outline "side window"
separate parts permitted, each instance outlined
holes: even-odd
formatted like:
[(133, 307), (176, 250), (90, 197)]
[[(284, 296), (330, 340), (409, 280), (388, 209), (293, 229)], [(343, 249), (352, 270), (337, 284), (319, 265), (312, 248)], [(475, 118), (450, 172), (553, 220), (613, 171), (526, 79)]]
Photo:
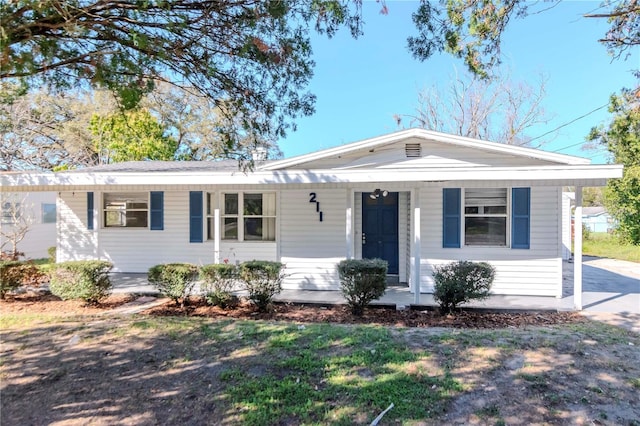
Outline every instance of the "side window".
[(276, 213), (276, 193), (226, 193), (222, 195), (221, 239), (226, 240), (251, 241), (275, 241)]
[(275, 193), (245, 193), (244, 198), (243, 218), (244, 224), (244, 240), (263, 241), (275, 241), (275, 225), (276, 221), (275, 200)]
[(475, 189), (471, 188), (464, 191), (464, 225), (465, 245), (470, 246), (506, 246), (507, 242), (507, 188), (487, 188)]
[(138, 193), (103, 193), (103, 227), (110, 227), (139, 228), (146, 228), (148, 225), (148, 216), (149, 210), (148, 205), (148, 198), (149, 196), (147, 192), (142, 192)]
[(41, 207), (42, 213), (42, 223), (55, 223), (56, 221), (56, 204), (50, 203), (42, 203)]

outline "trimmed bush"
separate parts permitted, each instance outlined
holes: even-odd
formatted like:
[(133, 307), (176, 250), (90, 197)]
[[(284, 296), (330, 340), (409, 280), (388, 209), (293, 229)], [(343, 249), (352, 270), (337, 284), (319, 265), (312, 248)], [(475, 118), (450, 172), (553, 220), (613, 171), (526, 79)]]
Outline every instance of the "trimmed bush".
[(237, 305), (238, 299), (232, 292), (237, 281), (238, 273), (236, 266), (231, 264), (209, 264), (201, 267), (200, 270), (201, 289), (207, 303), (211, 305), (218, 306), (225, 308)]
[(369, 305), (371, 301), (378, 299), (384, 294), (386, 289), (387, 271), (388, 266), (387, 262), (381, 259), (348, 259), (340, 262), (337, 267), (340, 279), (340, 284), (342, 293), (351, 309), (351, 312), (355, 315), (361, 316), (364, 312), (365, 307)]
[(51, 271), (50, 292), (64, 300), (75, 299), (80, 299), (90, 304), (96, 304), (109, 295), (112, 285), (109, 277), (109, 273), (113, 265), (109, 261), (93, 260), (89, 261), (71, 261), (55, 264)]
[(57, 250), (56, 246), (52, 246), (47, 249), (48, 257), (48, 259), (50, 263), (55, 263), (57, 259)]
[(244, 262), (239, 265), (239, 277), (249, 294), (249, 298), (257, 307), (260, 312), (266, 312), (269, 308), (273, 300), (273, 297), (282, 291), (282, 281), (284, 277), (283, 270), (284, 265), (280, 262), (260, 261), (255, 260), (253, 261)]
[(439, 305), (442, 312), (452, 312), (457, 309), (460, 304), (473, 300), (483, 300), (489, 297), (492, 284), (495, 277), (495, 270), (490, 264), (483, 262), (478, 263), (467, 261), (459, 261), (436, 267), (435, 266), (433, 276), (435, 284), (433, 298)]
[(177, 304), (183, 307), (187, 303), (198, 276), (198, 266), (187, 263), (172, 263), (156, 265), (149, 269), (148, 274), (148, 281), (153, 285), (165, 296), (169, 297)]
[(0, 299), (4, 299), (7, 292), (14, 290), (22, 285), (23, 271), (23, 266), (22, 262), (13, 260), (8, 260), (6, 261), (0, 261)]

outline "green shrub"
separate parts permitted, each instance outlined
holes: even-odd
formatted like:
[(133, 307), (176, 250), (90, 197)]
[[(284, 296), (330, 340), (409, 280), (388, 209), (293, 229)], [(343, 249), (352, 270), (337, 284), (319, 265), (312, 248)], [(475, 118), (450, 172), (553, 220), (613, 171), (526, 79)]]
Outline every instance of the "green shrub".
[(148, 281), (152, 284), (164, 295), (170, 298), (177, 304), (183, 306), (187, 303), (198, 276), (198, 266), (187, 263), (172, 263), (170, 264), (162, 264), (154, 266), (148, 270)]
[(211, 264), (200, 267), (201, 289), (207, 303), (211, 305), (218, 306), (225, 308), (237, 305), (238, 299), (232, 292), (237, 281), (238, 273), (236, 266), (231, 264)]
[(255, 260), (242, 263), (239, 266), (239, 277), (249, 294), (249, 299), (257, 306), (259, 311), (263, 312), (267, 311), (273, 301), (273, 297), (282, 291), (282, 281), (284, 277), (283, 270), (284, 265), (280, 262), (260, 261)]
[(0, 299), (4, 299), (7, 292), (14, 290), (22, 285), (23, 271), (23, 266), (22, 262), (13, 260), (8, 260), (6, 261), (0, 261)]
[(48, 259), (50, 263), (55, 263), (57, 258), (57, 250), (56, 246), (52, 246), (47, 249), (48, 257)]
[(96, 304), (109, 295), (112, 284), (110, 283), (109, 273), (113, 265), (109, 261), (93, 260), (89, 261), (70, 261), (56, 264), (50, 271), (51, 278), (50, 283), (50, 292), (64, 300), (73, 299), (80, 299), (91, 304)]
[(388, 266), (387, 262), (381, 259), (349, 259), (341, 261), (338, 265), (338, 271), (340, 279), (340, 284), (342, 293), (351, 309), (352, 313), (359, 316), (363, 314), (365, 308), (372, 301), (378, 299), (384, 294), (386, 289), (387, 271)]
[(452, 312), (461, 304), (473, 300), (483, 300), (489, 297), (491, 286), (495, 277), (495, 270), (490, 264), (483, 262), (478, 263), (467, 261), (459, 261), (435, 267), (433, 275), (435, 286), (433, 295), (434, 299), (439, 305), (442, 312)]

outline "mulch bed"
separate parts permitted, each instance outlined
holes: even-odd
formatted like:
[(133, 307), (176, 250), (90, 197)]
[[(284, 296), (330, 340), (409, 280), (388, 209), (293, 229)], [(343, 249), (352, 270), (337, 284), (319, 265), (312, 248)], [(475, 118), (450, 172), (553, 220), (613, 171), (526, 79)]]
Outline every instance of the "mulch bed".
[[(276, 303), (268, 313), (257, 312), (256, 308), (247, 301), (242, 301), (236, 308), (226, 309), (207, 305), (202, 298), (193, 298), (188, 306), (180, 307), (168, 299), (165, 303), (143, 311), (142, 315), (161, 316), (184, 316), (254, 320), (288, 321), (302, 323), (371, 324), (402, 327), (440, 327), (493, 329), (498, 328), (538, 326), (584, 322), (586, 318), (575, 312), (500, 312), (480, 310), (463, 310), (452, 315), (442, 315), (436, 310), (420, 310), (410, 309), (398, 311), (387, 307), (373, 307), (366, 309), (364, 315), (360, 317), (352, 315), (348, 307), (344, 305), (321, 306), (286, 303)], [(80, 301), (64, 301), (48, 293), (28, 293), (8, 295), (5, 300), (0, 301), (0, 313), (14, 313), (74, 315), (88, 315), (104, 313), (133, 301), (135, 297), (131, 295), (112, 295), (99, 305), (87, 305)]]
[(370, 324), (404, 327), (444, 327), (467, 328), (485, 328), (489, 329), (511, 327), (538, 326), (583, 322), (586, 318), (575, 312), (494, 312), (474, 310), (463, 310), (452, 315), (442, 315), (436, 310), (400, 310), (378, 307), (367, 308), (362, 318), (352, 315), (348, 307), (343, 305), (325, 306), (284, 303), (276, 303), (270, 312), (260, 314), (251, 304), (244, 302), (232, 309), (225, 309), (206, 305), (203, 300), (197, 299), (184, 308), (169, 301), (163, 305), (146, 310), (143, 314), (163, 316), (189, 316), (219, 318), (253, 319), (307, 323)]

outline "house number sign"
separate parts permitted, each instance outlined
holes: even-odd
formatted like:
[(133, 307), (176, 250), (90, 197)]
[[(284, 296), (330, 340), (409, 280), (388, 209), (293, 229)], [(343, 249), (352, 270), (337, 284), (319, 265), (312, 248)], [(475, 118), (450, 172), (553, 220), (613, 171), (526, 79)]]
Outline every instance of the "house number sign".
[(323, 213), (320, 209), (320, 203), (321, 202), (317, 201), (317, 196), (315, 192), (311, 192), (310, 194), (309, 192), (309, 202), (311, 203), (315, 203), (316, 207), (316, 212), (318, 213), (319, 217), (319, 221), (322, 222), (323, 220)]

